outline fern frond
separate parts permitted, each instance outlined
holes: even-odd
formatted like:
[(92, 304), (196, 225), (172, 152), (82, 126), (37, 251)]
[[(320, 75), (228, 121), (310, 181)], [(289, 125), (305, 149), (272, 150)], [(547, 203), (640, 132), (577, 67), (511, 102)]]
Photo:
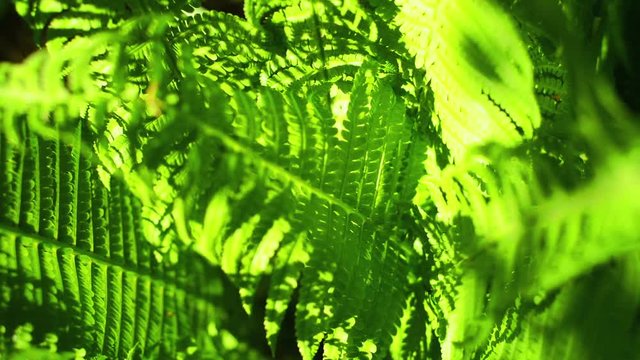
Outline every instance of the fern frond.
[(399, 12), (394, 21), (403, 32), (405, 45), (416, 61), (416, 67), (425, 69), (435, 97), (435, 110), (432, 121), (442, 130), (442, 139), (449, 149), (454, 160), (461, 159), (472, 147), (493, 142), (510, 146), (520, 143), (523, 137), (530, 138), (540, 123), (540, 116), (533, 92), (533, 76), (531, 62), (514, 26), (509, 18), (491, 2), (457, 1), (450, 2), (431, 0), (399, 2)]
[[(287, 1), (276, 4), (269, 4), (259, 27), (271, 44), (283, 42), (274, 52), (280, 55), (267, 63), (263, 76), (263, 84), (279, 89), (297, 87), (305, 84), (340, 81), (341, 77), (354, 74), (358, 67), (370, 56), (382, 63), (387, 62), (394, 65), (399, 61), (399, 57), (381, 44), (378, 32), (379, 24), (358, 3), (348, 4), (341, 2), (331, 2)], [(260, 7), (252, 1), (248, 6)]]
[(184, 49), (175, 49), (180, 53), (187, 51), (192, 53), (191, 61), (198, 71), (218, 83), (227, 83), (232, 87), (252, 88), (260, 84), (260, 72), (271, 55), (263, 47), (263, 42), (256, 30), (236, 16), (215, 12), (206, 12), (201, 9), (196, 9), (181, 17), (179, 21), (171, 30), (174, 46), (179, 47), (183, 44), (188, 46)]
[[(637, 341), (637, 332), (632, 324), (633, 319), (623, 314), (635, 312), (640, 304), (637, 294), (638, 283), (637, 272), (638, 262), (637, 249), (609, 264), (595, 267), (591, 273), (568, 284), (550, 295), (524, 316), (514, 339), (496, 345), (482, 358), (489, 359), (510, 359), (515, 357), (523, 359), (542, 359), (550, 357), (568, 359), (579, 359), (587, 357), (598, 358), (614, 357), (619, 358), (637, 359), (638, 355), (628, 344)], [(602, 309), (611, 309), (603, 312)]]
[[(189, 217), (202, 216), (202, 225), (191, 225), (190, 235), (196, 247), (224, 269), (238, 285), (247, 310), (251, 310), (257, 278), (272, 273), (266, 322), (269, 335), (276, 332), (290, 295), (297, 285), (298, 272), (302, 270), (300, 297), (297, 307), (297, 330), (300, 348), (306, 358), (313, 357), (325, 335), (325, 351), (351, 356), (386, 349), (391, 340), (391, 332), (370, 331), (376, 328), (387, 329), (399, 319), (405, 291), (403, 283), (391, 283), (394, 274), (401, 274), (406, 265), (406, 255), (397, 245), (402, 229), (377, 225), (400, 211), (396, 205), (402, 201), (404, 179), (399, 175), (410, 147), (408, 143), (409, 127), (402, 107), (389, 84), (393, 75), (384, 73), (376, 63), (368, 62), (356, 74), (349, 96), (336, 85), (328, 84), (311, 88), (306, 100), (292, 93), (284, 94), (263, 88), (257, 95), (257, 103), (240, 91), (234, 92), (227, 109), (216, 114), (230, 113), (233, 117), (229, 125), (222, 117), (195, 124), (200, 138), (193, 149), (198, 153), (187, 164), (197, 179), (213, 166), (217, 185), (193, 192), (191, 187), (180, 190), (189, 207)], [(225, 147), (226, 156), (217, 160), (206, 156), (200, 143)], [(372, 315), (384, 308), (391, 312), (389, 316), (372, 323)], [(213, 223), (213, 213), (230, 212), (230, 217)], [(310, 315), (318, 311), (327, 315), (326, 319)], [(221, 106), (226, 102), (220, 98), (216, 103)], [(226, 96), (218, 91), (215, 96)]]
[(50, 42), (65, 42), (77, 37), (83, 37), (109, 29), (116, 29), (125, 21), (154, 13), (172, 13), (176, 15), (191, 8), (199, 2), (195, 1), (177, 1), (173, 0), (153, 1), (144, 0), (126, 1), (108, 1), (102, 0), (85, 3), (76, 1), (58, 0), (16, 0), (15, 3), (18, 11), (29, 24), (34, 31), (34, 36), (37, 44), (44, 48)]
[[(166, 18), (143, 18), (124, 24), (120, 31), (99, 33), (90, 38), (79, 38), (62, 47), (52, 48), (49, 53), (40, 52), (22, 64), (14, 65), (2, 64), (0, 71), (2, 91), (5, 95), (1, 110), (4, 114), (2, 131), (12, 135), (9, 140), (18, 141), (17, 131), (14, 127), (18, 115), (26, 115), (25, 119), (32, 130), (47, 137), (55, 138), (57, 134), (55, 130), (57, 125), (64, 127), (66, 118), (76, 118), (91, 108), (93, 116), (93, 126), (100, 128), (105, 127), (107, 112), (113, 112), (123, 102), (130, 102), (136, 98), (141, 90), (138, 86), (147, 86), (148, 78), (142, 83), (136, 83), (136, 79), (126, 79), (130, 69), (143, 66), (158, 71), (158, 67), (150, 66), (146, 59), (135, 59), (135, 51), (130, 58), (124, 54), (137, 46), (157, 45), (158, 35), (163, 33), (168, 23)], [(94, 83), (98, 79), (109, 86), (102, 87)], [(145, 66), (139, 63), (144, 60)]]
[[(530, 296), (551, 290), (593, 267), (625, 254), (636, 251), (639, 245), (633, 226), (638, 215), (638, 209), (635, 201), (636, 183), (640, 175), (637, 167), (638, 161), (638, 148), (636, 147), (627, 154), (610, 157), (607, 165), (597, 169), (594, 180), (583, 187), (569, 194), (563, 191), (558, 191), (539, 205), (536, 211), (538, 221), (533, 233), (530, 246), (541, 250), (531, 270), (536, 273), (536, 281), (528, 285)], [(572, 210), (568, 208), (567, 204), (572, 204)], [(581, 210), (577, 212), (573, 206)]]
[[(153, 88), (162, 84), (162, 72), (172, 67), (164, 60), (149, 66), (148, 59), (162, 59), (166, 49), (153, 34), (164, 34), (168, 22), (161, 18), (156, 20), (140, 19), (125, 23), (119, 31), (93, 35), (90, 39), (80, 38), (55, 51), (57, 58), (40, 52), (22, 65), (3, 66), (3, 85), (14, 98), (12, 102), (3, 101), (2, 154), (2, 240), (2, 312), (20, 312), (22, 319), (29, 319), (31, 314), (45, 313), (40, 329), (59, 332), (67, 349), (72, 344), (84, 347), (91, 353), (113, 357), (144, 356), (174, 357), (188, 347), (196, 347), (200, 353), (235, 356), (220, 345), (224, 338), (238, 340), (226, 330), (214, 341), (211, 337), (229, 314), (213, 309), (229, 300), (223, 299), (223, 275), (210, 265), (199, 255), (176, 244), (167, 249), (175, 230), (161, 215), (160, 222), (150, 222), (158, 212), (167, 209), (150, 192), (152, 182), (133, 171), (141, 154), (131, 146), (137, 141), (147, 143), (149, 138), (125, 138), (123, 132), (139, 135), (144, 123), (162, 104), (158, 104)], [(196, 282), (184, 282), (185, 274), (202, 278)], [(236, 353), (257, 356), (240, 345)], [(146, 100), (137, 98), (143, 87), (147, 87)], [(66, 327), (57, 328), (57, 320)], [(61, 73), (64, 78), (59, 78), (52, 73)]]
[[(141, 204), (124, 189), (117, 177), (112, 177), (105, 185), (99, 175), (100, 170), (79, 149), (80, 134), (92, 131), (80, 123), (77, 127), (75, 145), (56, 140), (46, 140), (35, 135), (25, 126), (22, 134), (29, 146), (14, 146), (2, 135), (2, 155), (15, 160), (3, 162), (5, 176), (0, 184), (3, 193), (1, 234), (2, 256), (1, 266), (3, 319), (30, 318), (43, 330), (56, 331), (61, 337), (61, 342), (113, 357), (125, 357), (131, 350), (145, 355), (174, 356), (185, 341), (189, 343), (191, 339), (180, 337), (186, 332), (195, 335), (192, 340), (204, 347), (211, 321), (215, 306), (215, 299), (220, 296), (219, 284), (200, 282), (198, 287), (177, 280), (176, 272), (188, 272), (195, 276), (206, 276), (206, 265), (194, 261), (197, 257), (184, 252), (178, 262), (158, 261), (159, 254), (144, 237), (142, 229)], [(57, 324), (66, 323), (72, 331), (65, 333)], [(42, 314), (34, 318), (29, 314)]]

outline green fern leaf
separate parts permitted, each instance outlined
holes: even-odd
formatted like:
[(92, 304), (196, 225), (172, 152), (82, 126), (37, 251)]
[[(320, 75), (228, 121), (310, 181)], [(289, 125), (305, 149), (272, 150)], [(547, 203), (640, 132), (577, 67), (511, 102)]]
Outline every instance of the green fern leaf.
[(490, 2), (459, 1), (447, 2), (435, 1), (399, 2), (400, 11), (394, 19), (405, 35), (403, 40), (409, 51), (416, 58), (416, 67), (425, 69), (435, 96), (435, 112), (433, 120), (437, 127), (442, 128), (442, 139), (449, 148), (454, 159), (459, 160), (474, 146), (495, 142), (506, 145), (517, 145), (523, 137), (531, 137), (535, 128), (540, 125), (540, 117), (533, 93), (533, 76), (531, 62), (511, 21), (500, 9)]
[[(221, 242), (208, 250), (198, 247), (221, 265), (238, 285), (247, 310), (251, 310), (257, 277), (273, 272), (270, 297), (267, 301), (272, 307), (266, 318), (269, 334), (276, 327), (286, 309), (285, 303), (296, 285), (295, 276), (308, 253), (309, 260), (302, 272), (300, 298), (297, 308), (297, 332), (300, 346), (305, 358), (312, 357), (326, 333), (325, 351), (345, 354), (373, 353), (379, 345), (383, 350), (391, 341), (391, 332), (372, 332), (367, 319), (382, 308), (393, 309), (380, 326), (389, 327), (400, 317), (405, 289), (402, 284), (385, 283), (388, 274), (402, 273), (405, 263), (404, 254), (394, 243), (400, 228), (383, 229), (375, 224), (393, 214), (403, 185), (399, 172), (409, 149), (407, 140), (409, 133), (403, 107), (398, 101), (389, 84), (391, 75), (382, 73), (376, 63), (364, 64), (356, 75), (349, 96), (334, 85), (320, 87), (305, 101), (291, 94), (286, 97), (267, 88), (258, 93), (257, 105), (245, 94), (235, 90), (229, 106), (234, 117), (230, 129), (219, 122), (198, 125), (205, 141), (215, 139), (230, 152), (215, 173), (226, 186), (214, 192), (233, 190), (225, 196), (229, 209), (235, 209), (224, 227), (215, 227), (222, 233), (206, 231)], [(189, 166), (195, 169), (207, 168), (204, 157), (198, 155)], [(327, 312), (326, 320), (308, 315), (313, 311)], [(282, 259), (279, 254), (296, 249), (297, 256)], [(329, 330), (343, 324), (352, 324), (341, 333)], [(359, 305), (369, 297), (379, 299), (360, 309)], [(343, 333), (354, 333), (349, 343)], [(351, 320), (346, 314), (360, 314)], [(222, 129), (233, 132), (234, 136), (227, 135)], [(306, 233), (307, 240), (295, 234)], [(208, 197), (196, 196), (206, 203)], [(197, 226), (192, 228), (192, 233), (198, 233)], [(292, 245), (300, 241), (307, 244)]]
[[(32, 146), (12, 148), (6, 137), (2, 137), (3, 152), (16, 160), (12, 178), (4, 178), (0, 185), (4, 194), (11, 194), (6, 200), (1, 224), (3, 254), (2, 267), (3, 319), (10, 312), (18, 312), (27, 318), (29, 313), (42, 312), (38, 327), (61, 331), (55, 324), (66, 321), (71, 331), (60, 341), (86, 347), (92, 352), (114, 357), (123, 357), (134, 348), (141, 354), (176, 354), (182, 331), (206, 333), (210, 323), (196, 318), (213, 312), (213, 300), (217, 294), (215, 283), (199, 288), (176, 282), (175, 272), (192, 266), (185, 262), (171, 264), (156, 261), (157, 253), (143, 237), (141, 229), (140, 204), (126, 191), (114, 176), (106, 186), (98, 177), (97, 168), (80, 151), (79, 141), (74, 145), (38, 138), (25, 128), (23, 135)], [(83, 131), (91, 131), (83, 126), (76, 126), (77, 140)], [(37, 221), (23, 222), (35, 214)], [(80, 216), (81, 207), (87, 211)], [(185, 259), (194, 256), (184, 253)], [(20, 279), (19, 285), (11, 284)]]

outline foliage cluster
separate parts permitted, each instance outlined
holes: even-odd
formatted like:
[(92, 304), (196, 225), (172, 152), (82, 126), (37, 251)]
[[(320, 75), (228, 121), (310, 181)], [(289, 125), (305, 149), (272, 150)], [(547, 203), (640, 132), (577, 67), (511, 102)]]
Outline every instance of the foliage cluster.
[(638, 7), (633, 0), (245, 0), (244, 18), (203, 8), (199, 0), (15, 0), (0, 9), (14, 7), (31, 30), (38, 51), (19, 64), (0, 63), (0, 330), (0, 356), (74, 358), (314, 359), (637, 359), (640, 342), (640, 223), (640, 145), (638, 141), (639, 57), (632, 34)]

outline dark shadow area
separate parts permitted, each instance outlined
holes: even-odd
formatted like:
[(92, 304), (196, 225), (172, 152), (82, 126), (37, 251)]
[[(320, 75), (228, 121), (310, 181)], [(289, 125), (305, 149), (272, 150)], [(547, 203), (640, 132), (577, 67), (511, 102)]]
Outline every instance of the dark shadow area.
[(617, 36), (614, 40), (614, 45), (618, 45), (615, 57), (613, 72), (616, 89), (619, 95), (629, 108), (636, 114), (640, 114), (640, 21), (637, 20), (640, 16), (640, 1), (634, 0), (624, 0), (619, 2), (617, 12), (611, 20), (611, 25), (617, 27)]
[(243, 4), (243, 0), (203, 0), (201, 5), (205, 8), (209, 10), (214, 10), (228, 13), (236, 15), (244, 18)]
[(220, 319), (219, 327), (228, 331), (235, 337), (261, 353), (265, 358), (271, 355), (266, 339), (263, 323), (267, 289), (268, 282), (264, 278), (259, 281), (255, 300), (252, 308), (253, 312), (250, 316), (244, 310), (238, 288), (229, 276), (223, 272), (221, 268), (210, 264), (203, 256), (193, 251), (187, 250), (181, 254), (181, 260), (174, 266), (176, 285), (199, 294), (202, 298), (211, 299), (222, 315)]
[(32, 53), (36, 51), (37, 47), (34, 41), (34, 36), (29, 26), (19, 15), (16, 11), (14, 6), (3, 1), (4, 5), (0, 5), (0, 62), (7, 62), (20, 63)]
[[(43, 341), (46, 333), (55, 333), (58, 337), (57, 345), (61, 349), (70, 349), (82, 341), (79, 337), (79, 326), (68, 325), (75, 323), (72, 316), (62, 304), (66, 296), (57, 289), (55, 283), (49, 279), (36, 280), (14, 272), (0, 272), (0, 274), (0, 289), (11, 294), (9, 302), (3, 305), (0, 311), (0, 317), (8, 335), (13, 334), (17, 327), (30, 323), (33, 327), (32, 338), (32, 344), (38, 344)], [(67, 325), (71, 331), (64, 331), (63, 325)]]
[(275, 359), (292, 360), (297, 360), (302, 358), (298, 350), (295, 329), (295, 312), (299, 297), (299, 291), (297, 288), (293, 293), (291, 301), (285, 313), (285, 315), (281, 324), (281, 330), (279, 334), (275, 354)]

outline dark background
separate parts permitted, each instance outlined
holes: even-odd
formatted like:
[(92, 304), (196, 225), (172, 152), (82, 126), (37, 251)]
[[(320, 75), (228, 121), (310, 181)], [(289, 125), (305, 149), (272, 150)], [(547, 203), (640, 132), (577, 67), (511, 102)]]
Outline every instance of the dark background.
[(203, 7), (212, 10), (216, 10), (231, 13), (243, 17), (243, 0), (203, 0), (202, 3)]

